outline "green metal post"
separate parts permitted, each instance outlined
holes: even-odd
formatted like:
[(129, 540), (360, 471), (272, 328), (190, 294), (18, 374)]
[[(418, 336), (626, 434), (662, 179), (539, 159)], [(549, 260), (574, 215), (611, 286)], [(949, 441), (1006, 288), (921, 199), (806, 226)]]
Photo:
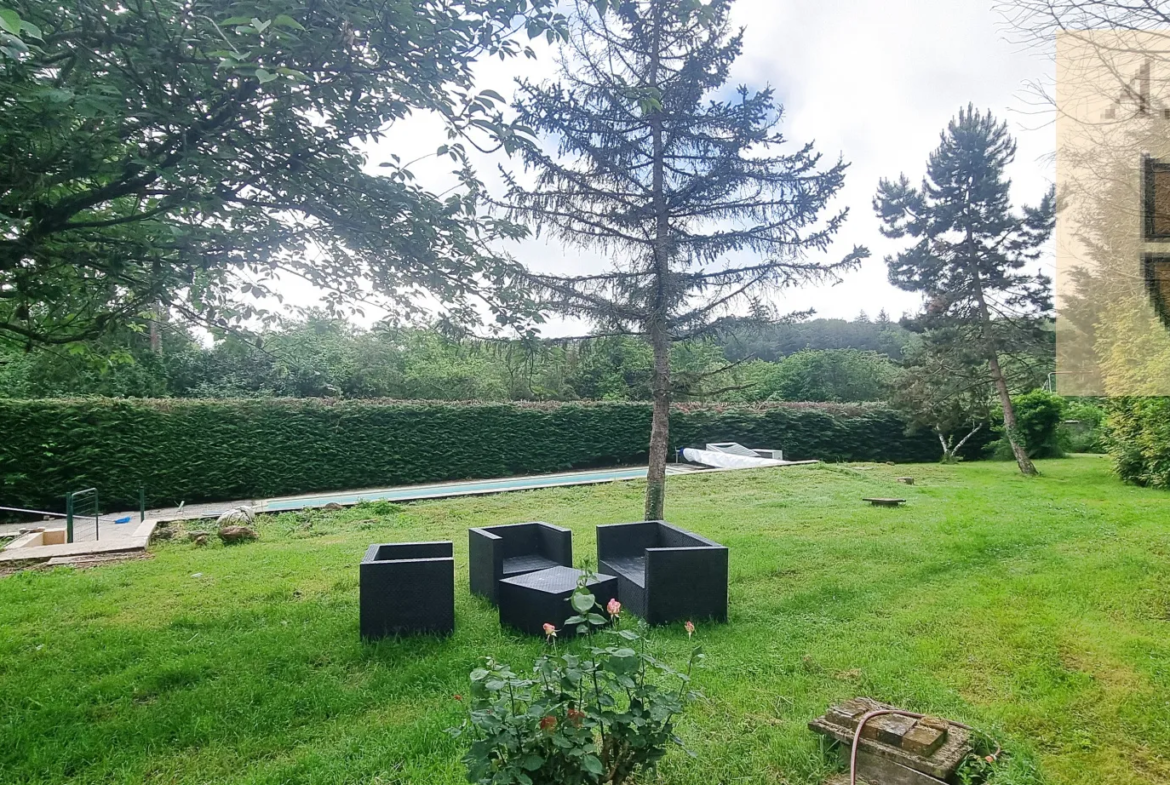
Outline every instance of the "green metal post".
[(145, 493), (144, 486), (140, 486), (139, 493), (140, 518), (140, 522), (143, 522), (145, 519)]
[(100, 517), (99, 510), (100, 510), (98, 493), (96, 489), (94, 491), (94, 504), (95, 532), (95, 541), (100, 540)]
[(71, 492), (66, 494), (66, 512), (67, 534), (67, 543), (73, 543), (74, 539), (74, 522), (73, 518), (74, 506), (73, 494)]

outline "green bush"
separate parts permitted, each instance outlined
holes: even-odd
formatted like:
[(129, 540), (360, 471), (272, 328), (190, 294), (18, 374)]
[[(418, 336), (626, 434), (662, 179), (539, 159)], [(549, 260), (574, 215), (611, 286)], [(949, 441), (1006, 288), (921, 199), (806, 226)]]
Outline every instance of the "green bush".
[[(1019, 437), (1028, 456), (1032, 458), (1052, 458), (1063, 457), (1064, 453), (1060, 446), (1059, 431), (1064, 415), (1064, 401), (1060, 396), (1041, 390), (1034, 390), (1013, 399)], [(1001, 424), (996, 430), (1000, 440), (993, 446), (996, 458), (1011, 459), (1013, 455)], [(1002, 423), (1002, 413), (998, 413), (997, 420)]]
[(1163, 397), (1118, 398), (1109, 404), (1106, 424), (1108, 449), (1119, 477), (1127, 482), (1145, 486), (1165, 488), (1170, 487), (1170, 398)]
[(1058, 441), (1058, 430), (1064, 418), (1064, 401), (1060, 396), (1040, 390), (1034, 390), (1015, 399), (1015, 406), (1018, 428), (1023, 438), (1030, 457), (1037, 458), (1063, 457)]
[[(314, 399), (142, 400), (86, 399), (82, 400), (0, 400), (0, 497), (5, 505), (59, 509), (65, 492), (91, 486), (99, 488), (105, 509), (136, 507), (138, 486), (145, 487), (149, 505), (256, 498), (342, 489), (501, 476), (645, 462), (651, 418), (650, 404), (620, 402), (584, 404), (482, 404)], [(890, 461), (932, 461), (938, 459), (938, 443), (930, 433), (905, 434), (905, 420), (888, 408), (865, 405), (764, 404), (751, 406), (681, 405), (672, 413), (672, 448), (714, 441), (736, 441), (756, 447), (779, 448), (791, 459)], [(976, 455), (985, 443), (970, 444), (969, 455)]]
[(759, 392), (764, 399), (775, 401), (836, 402), (882, 401), (887, 399), (897, 369), (886, 356), (877, 353), (850, 349), (830, 349), (826, 350), (803, 350), (789, 356), (772, 366), (772, 372), (764, 380)]
[(1103, 407), (1096, 401), (1085, 399), (1066, 399), (1065, 420), (1060, 427), (1059, 442), (1063, 451), (1077, 453), (1106, 453), (1106, 447), (1104, 421), (1106, 413)]

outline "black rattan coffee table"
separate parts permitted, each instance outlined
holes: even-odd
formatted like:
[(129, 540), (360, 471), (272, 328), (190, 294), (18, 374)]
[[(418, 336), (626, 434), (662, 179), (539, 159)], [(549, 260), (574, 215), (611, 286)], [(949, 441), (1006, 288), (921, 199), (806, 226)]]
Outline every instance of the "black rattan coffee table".
[[(560, 631), (566, 619), (575, 614), (568, 600), (577, 587), (582, 571), (567, 567), (559, 566), (498, 581), (500, 623), (527, 633), (543, 635), (543, 625), (550, 622)], [(615, 576), (594, 574), (586, 585), (603, 607), (612, 599), (617, 597), (618, 584)]]

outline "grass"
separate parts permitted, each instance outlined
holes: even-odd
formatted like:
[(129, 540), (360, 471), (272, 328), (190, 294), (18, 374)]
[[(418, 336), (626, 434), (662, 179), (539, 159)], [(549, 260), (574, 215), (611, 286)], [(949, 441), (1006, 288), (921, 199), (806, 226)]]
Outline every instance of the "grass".
[[(1165, 493), (1123, 486), (1111, 477), (1105, 460), (1087, 457), (1041, 463), (1044, 477), (1026, 481), (1008, 464), (819, 466), (670, 478), (668, 518), (731, 547), (730, 624), (699, 627), (709, 662), (696, 681), (708, 698), (685, 716), (680, 732), (697, 759), (672, 751), (654, 781), (676, 785), (819, 783), (833, 762), (804, 725), (833, 701), (862, 694), (969, 722), (998, 736), (1010, 754), (994, 780), (1005, 785), (1032, 783), (1170, 783), (1170, 514)], [(578, 561), (593, 552), (593, 525), (637, 518), (643, 483), (630, 482), (412, 504), (367, 505), (337, 513), (288, 513), (260, 521), (261, 542), (233, 547), (163, 543), (153, 559), (81, 571), (63, 567), (0, 579), (0, 783), (462, 783), (461, 744), (442, 732), (462, 718), (453, 694), (466, 690), (468, 672), (487, 654), (526, 668), (543, 644), (501, 630), (492, 607), (467, 593), (466, 527), (538, 519), (573, 528)], [(454, 539), (457, 568), (457, 631), (451, 639), (411, 639), (362, 646), (357, 639), (357, 563), (370, 542)], [(681, 627), (656, 630), (653, 644), (662, 655), (680, 662), (688, 646)], [(908, 497), (902, 509), (871, 508), (860, 496)], [(912, 487), (894, 484), (904, 474), (918, 479)]]

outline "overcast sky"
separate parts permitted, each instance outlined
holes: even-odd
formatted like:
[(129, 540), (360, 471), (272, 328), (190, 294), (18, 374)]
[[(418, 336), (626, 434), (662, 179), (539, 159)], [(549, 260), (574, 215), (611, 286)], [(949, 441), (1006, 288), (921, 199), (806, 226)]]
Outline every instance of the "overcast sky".
[[(851, 210), (847, 225), (827, 258), (841, 258), (855, 243), (868, 246), (873, 256), (838, 285), (788, 290), (776, 302), (784, 312), (814, 308), (818, 316), (853, 318), (863, 309), (872, 319), (883, 307), (892, 318), (918, 309), (919, 298), (888, 285), (883, 258), (897, 246), (881, 237), (870, 203), (879, 179), (905, 173), (917, 184), (946, 124), (968, 101), (1007, 120), (1020, 148), (1011, 173), (1015, 203), (1038, 201), (1052, 179), (1053, 125), (1030, 113), (1026, 83), (1044, 79), (1053, 67), (1044, 54), (1013, 44), (990, 0), (737, 0), (732, 21), (746, 28), (743, 55), (732, 70), (732, 82), (756, 88), (772, 85), (786, 112), (781, 129), (794, 147), (812, 139), (828, 161), (840, 154), (852, 164), (838, 202)], [(405, 161), (432, 152), (443, 140), (442, 127), (435, 118), (417, 117), (397, 125), (389, 138), (372, 152), (372, 165), (396, 152)], [(522, 262), (543, 269), (570, 273), (600, 269), (604, 260), (541, 238), (509, 249)], [(545, 47), (537, 61), (522, 59), (484, 64), (479, 73), (479, 83), (511, 97), (514, 76), (521, 74), (537, 80), (555, 73), (550, 51)], [(453, 184), (448, 166), (432, 157), (412, 167), (422, 182), (440, 191)], [(583, 326), (556, 322), (544, 331), (551, 335), (583, 332)], [(312, 293), (290, 286), (288, 292), (298, 304), (312, 302)], [(478, 165), (487, 176), (498, 162), (481, 160)]]

